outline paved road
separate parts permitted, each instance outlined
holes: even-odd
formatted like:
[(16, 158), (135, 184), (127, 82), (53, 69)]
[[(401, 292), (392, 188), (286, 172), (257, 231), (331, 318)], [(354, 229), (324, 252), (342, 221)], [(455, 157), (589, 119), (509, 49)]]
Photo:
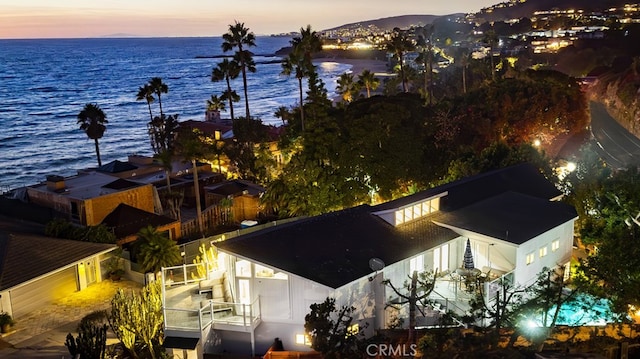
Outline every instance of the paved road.
[(633, 165), (640, 165), (640, 140), (624, 128), (614, 119), (608, 113), (605, 106), (600, 103), (593, 102), (590, 104), (591, 118), (591, 131), (598, 146), (598, 151), (606, 163), (610, 166), (616, 169), (628, 168)]

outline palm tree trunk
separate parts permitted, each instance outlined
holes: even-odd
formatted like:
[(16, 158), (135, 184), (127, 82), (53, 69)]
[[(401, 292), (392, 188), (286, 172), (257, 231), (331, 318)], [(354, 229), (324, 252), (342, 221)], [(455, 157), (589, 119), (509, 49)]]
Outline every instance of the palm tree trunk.
[(248, 119), (252, 118), (250, 116), (249, 106), (248, 95), (247, 83), (246, 74), (246, 69), (243, 63), (242, 68), (243, 81), (244, 89), (245, 104), (246, 110), (246, 118)]
[(200, 199), (199, 185), (197, 167), (195, 159), (192, 159), (193, 174), (194, 180), (194, 188), (196, 203), (197, 220), (199, 228), (201, 235), (204, 235), (204, 230), (202, 220), (201, 206)]
[(463, 92), (465, 95), (467, 91), (466, 88), (466, 66), (463, 66), (462, 71), (463, 69)]
[(149, 101), (147, 101), (148, 105), (148, 108), (150, 116), (150, 121), (153, 122), (153, 118), (151, 106), (151, 102)]
[(300, 109), (301, 115), (301, 126), (303, 133), (304, 131), (304, 110), (303, 95), (302, 78), (298, 78), (299, 86)]
[(95, 137), (94, 141), (96, 153), (97, 155), (98, 167), (100, 167), (102, 166), (100, 154), (99, 147), (98, 139), (96, 138)]
[(400, 67), (400, 71), (403, 89), (403, 92), (408, 92), (405, 76), (404, 71), (403, 56), (401, 53), (399, 56)]
[(229, 76), (226, 76), (226, 80), (227, 84), (229, 99), (229, 106), (231, 119), (233, 122), (234, 118), (233, 99), (231, 95), (231, 91), (230, 80)]

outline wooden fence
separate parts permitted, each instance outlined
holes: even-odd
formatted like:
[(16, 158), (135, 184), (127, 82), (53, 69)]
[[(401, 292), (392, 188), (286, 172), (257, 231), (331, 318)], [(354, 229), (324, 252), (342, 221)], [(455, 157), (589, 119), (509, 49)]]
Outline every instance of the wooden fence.
[[(203, 223), (203, 229), (205, 232), (209, 229), (222, 225), (232, 223), (234, 217), (232, 211), (229, 207), (225, 207), (213, 205), (203, 210), (201, 215)], [(181, 233), (182, 237), (188, 237), (200, 234), (197, 218), (195, 218), (181, 223)]]

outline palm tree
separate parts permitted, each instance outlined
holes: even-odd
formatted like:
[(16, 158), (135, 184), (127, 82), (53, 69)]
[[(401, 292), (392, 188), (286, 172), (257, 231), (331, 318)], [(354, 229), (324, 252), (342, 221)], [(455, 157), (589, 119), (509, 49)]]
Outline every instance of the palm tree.
[(222, 112), (225, 108), (225, 104), (224, 100), (223, 100), (216, 95), (211, 95), (210, 99), (208, 99), (206, 103), (207, 105), (207, 112), (211, 112), (216, 114), (219, 119), (220, 110)]
[(160, 112), (160, 116), (162, 116), (163, 112), (161, 96), (162, 93), (168, 93), (168, 85), (165, 84), (160, 77), (154, 77), (149, 81), (148, 85), (153, 94), (157, 95), (158, 99)]
[(298, 81), (299, 89), (299, 100), (301, 112), (301, 119), (302, 129), (304, 132), (304, 113), (303, 90), (303, 86), (302, 81), (305, 76), (305, 68), (304, 59), (303, 55), (294, 49), (293, 51), (289, 53), (288, 57), (283, 60), (282, 65), (282, 70), (281, 74), (288, 76), (295, 73), (295, 76)]
[(274, 114), (276, 117), (281, 119), (283, 123), (283, 127), (286, 123), (286, 121), (288, 121), (290, 114), (290, 113), (285, 106), (281, 106), (280, 105)]
[(197, 219), (200, 232), (204, 236), (204, 228), (202, 220), (202, 215), (200, 195), (197, 165), (197, 160), (202, 159), (209, 156), (213, 150), (210, 150), (210, 143), (214, 141), (209, 141), (203, 133), (196, 129), (183, 128), (177, 137), (176, 150), (177, 154), (182, 157), (184, 161), (191, 162), (193, 171), (193, 179), (196, 204)]
[(358, 82), (360, 86), (365, 88), (367, 93), (367, 98), (370, 98), (370, 94), (371, 90), (375, 90), (379, 87), (380, 83), (380, 79), (376, 77), (374, 73), (369, 70), (364, 70), (358, 77)]
[(462, 68), (462, 77), (463, 93), (465, 93), (466, 95), (467, 89), (466, 72), (469, 64), (470, 56), (468, 49), (462, 49), (459, 54), (460, 65)]
[(212, 70), (212, 74), (211, 79), (214, 82), (222, 81), (226, 81), (227, 86), (227, 90), (223, 92), (221, 99), (228, 101), (229, 105), (231, 120), (234, 121), (234, 115), (233, 102), (237, 102), (240, 98), (238, 94), (231, 87), (230, 80), (237, 78), (240, 72), (240, 68), (236, 62), (225, 58)]
[(103, 137), (104, 133), (106, 130), (106, 122), (107, 124), (106, 115), (100, 107), (96, 104), (87, 103), (77, 117), (77, 123), (80, 124), (80, 129), (84, 131), (89, 138), (94, 140), (98, 163), (99, 168), (101, 165), (102, 167), (98, 140)]
[(144, 86), (139, 87), (139, 89), (136, 98), (137, 101), (145, 100), (146, 101), (148, 105), (148, 109), (150, 117), (150, 121), (153, 121), (153, 116), (151, 107), (151, 103), (155, 101), (155, 99), (153, 96), (154, 93), (153, 90), (149, 84), (145, 84)]
[(493, 55), (493, 51), (495, 46), (498, 41), (498, 37), (495, 31), (492, 28), (486, 32), (484, 37), (483, 40), (488, 44), (490, 49), (489, 52), (491, 68), (491, 73), (492, 81), (495, 81), (495, 67)]
[(317, 32), (313, 31), (310, 25), (305, 28), (300, 28), (300, 37), (295, 37), (290, 41), (291, 45), (299, 51), (302, 55), (306, 64), (308, 65), (312, 65), (312, 58), (313, 54), (318, 52), (322, 50), (322, 42)]
[(405, 31), (395, 28), (393, 34), (386, 44), (387, 51), (391, 52), (397, 60), (399, 64), (400, 70), (401, 79), (404, 93), (408, 91), (406, 77), (405, 78), (404, 59), (404, 55), (405, 53), (414, 49), (414, 44), (408, 37)]
[(138, 256), (141, 269), (145, 272), (151, 272), (156, 273), (160, 271), (162, 267), (167, 267), (176, 265), (181, 263), (182, 259), (180, 249), (175, 241), (169, 238), (164, 234), (157, 231), (157, 229), (149, 225), (143, 228), (138, 232), (139, 249)]
[(255, 72), (256, 70), (252, 55), (245, 47), (252, 47), (256, 46), (255, 41), (255, 35), (246, 28), (243, 23), (236, 21), (234, 25), (229, 25), (228, 32), (222, 35), (223, 41), (221, 46), (224, 53), (237, 48), (234, 57), (234, 59), (238, 64), (241, 71), (243, 80), (246, 114), (246, 118), (251, 118), (250, 114), (248, 96), (246, 71)]
[(292, 50), (288, 57), (282, 62), (282, 74), (289, 76), (294, 73), (299, 85), (299, 94), (301, 121), (301, 128), (304, 133), (304, 105), (302, 83), (302, 79), (309, 76), (316, 71), (312, 61), (313, 53), (319, 52), (322, 48), (322, 43), (317, 33), (313, 31), (310, 25), (305, 28), (300, 28), (300, 37), (295, 37), (289, 42), (292, 46)]
[(354, 80), (353, 74), (349, 73), (344, 73), (338, 78), (337, 82), (338, 86), (337, 86), (336, 90), (341, 96), (344, 102), (349, 103), (353, 101), (353, 95), (359, 90), (357, 84)]
[(434, 59), (432, 38), (433, 32), (433, 24), (419, 28), (417, 31), (417, 46), (420, 50), (416, 62), (424, 67), (424, 94), (428, 94), (429, 100), (429, 104), (432, 104), (433, 100), (432, 86), (433, 80), (433, 59)]

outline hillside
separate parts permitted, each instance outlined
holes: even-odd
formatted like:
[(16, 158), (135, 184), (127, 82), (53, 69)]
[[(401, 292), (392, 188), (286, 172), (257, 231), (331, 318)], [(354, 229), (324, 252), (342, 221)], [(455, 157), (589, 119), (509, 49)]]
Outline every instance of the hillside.
[(389, 31), (396, 27), (401, 28), (408, 28), (413, 25), (418, 26), (422, 26), (433, 23), (436, 19), (444, 17), (456, 17), (465, 15), (463, 14), (452, 14), (443, 16), (435, 15), (407, 15), (390, 17), (364, 21), (347, 24), (333, 28), (322, 30), (325, 31), (333, 31), (337, 30), (358, 28), (374, 26), (381, 30)]
[(504, 7), (494, 6), (491, 10), (485, 9), (475, 14), (477, 18), (487, 21), (498, 21), (516, 18), (531, 17), (535, 11), (557, 9), (562, 10), (579, 8), (588, 12), (597, 11), (601, 11), (613, 7), (622, 6), (629, 1), (619, 0), (600, 0), (596, 1), (590, 0), (528, 0), (528, 1), (515, 4), (514, 6)]

